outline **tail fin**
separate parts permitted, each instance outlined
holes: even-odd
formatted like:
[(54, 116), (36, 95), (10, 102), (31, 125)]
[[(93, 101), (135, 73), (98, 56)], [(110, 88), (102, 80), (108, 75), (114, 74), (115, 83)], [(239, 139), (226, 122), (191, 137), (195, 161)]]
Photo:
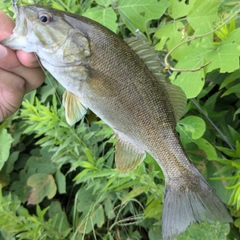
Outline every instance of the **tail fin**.
[(178, 179), (173, 180), (169, 179), (167, 183), (166, 182), (164, 203), (162, 219), (162, 230), (163, 240), (173, 240), (177, 236), (186, 230), (188, 226), (195, 222), (199, 222), (207, 220), (211, 223), (218, 221), (221, 223), (225, 223), (232, 222), (233, 220), (224, 204), (219, 198), (203, 177), (200, 173), (196, 177), (195, 175), (191, 182), (191, 177), (187, 179)]

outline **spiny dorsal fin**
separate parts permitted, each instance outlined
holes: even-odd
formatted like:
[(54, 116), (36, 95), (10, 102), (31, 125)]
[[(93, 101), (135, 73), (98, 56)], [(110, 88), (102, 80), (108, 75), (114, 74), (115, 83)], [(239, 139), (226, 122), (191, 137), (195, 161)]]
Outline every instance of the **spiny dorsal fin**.
[(164, 79), (164, 74), (162, 73), (163, 69), (161, 62), (158, 57), (158, 54), (153, 47), (151, 47), (149, 42), (147, 42), (142, 39), (139, 39), (134, 37), (132, 38), (125, 39), (125, 41), (131, 48), (144, 62), (156, 77), (161, 80), (160, 77), (163, 79)]
[(187, 100), (185, 94), (180, 87), (177, 86), (167, 82), (166, 83), (164, 79), (165, 77), (163, 73), (162, 74), (163, 68), (162, 64), (158, 56), (158, 54), (153, 47), (150, 46), (150, 43), (145, 41), (146, 40), (135, 38), (128, 38), (130, 39), (125, 39), (126, 43), (131, 47), (144, 62), (155, 76), (161, 83), (165, 88), (168, 93), (169, 97), (170, 103), (172, 107), (176, 121), (177, 122), (178, 122), (185, 112)]
[(78, 97), (72, 93), (68, 91), (65, 91), (63, 95), (63, 105), (65, 108), (65, 113), (66, 119), (68, 124), (72, 126), (73, 125), (77, 122), (86, 114), (87, 110), (87, 108), (83, 105)]
[(117, 167), (120, 172), (125, 173), (126, 173), (133, 170), (144, 160), (145, 156), (145, 151), (138, 148), (133, 144), (130, 142), (123, 139), (116, 134), (116, 143), (115, 162)]

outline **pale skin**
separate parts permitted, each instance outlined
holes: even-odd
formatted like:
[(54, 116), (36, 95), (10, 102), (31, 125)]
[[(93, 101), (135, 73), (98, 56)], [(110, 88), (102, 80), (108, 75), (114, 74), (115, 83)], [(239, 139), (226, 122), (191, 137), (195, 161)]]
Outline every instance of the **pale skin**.
[[(7, 118), (17, 111), (21, 104), (25, 94), (35, 89), (40, 86), (43, 82), (45, 77), (43, 72), (38, 63), (37, 59), (33, 53), (27, 53), (21, 50), (15, 51), (5, 47), (0, 44), (0, 122)], [(4, 12), (0, 11), (0, 42), (5, 38), (11, 35), (15, 24)]]

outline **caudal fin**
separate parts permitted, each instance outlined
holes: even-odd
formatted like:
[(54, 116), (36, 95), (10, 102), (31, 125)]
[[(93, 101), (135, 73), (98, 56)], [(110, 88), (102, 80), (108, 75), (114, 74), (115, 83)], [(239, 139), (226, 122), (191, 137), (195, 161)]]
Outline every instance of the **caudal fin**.
[(177, 236), (186, 230), (188, 226), (195, 222), (199, 222), (207, 220), (211, 223), (215, 223), (217, 220), (221, 223), (225, 223), (232, 222), (233, 220), (224, 204), (219, 198), (199, 172), (199, 175), (193, 177), (193, 179), (189, 178), (187, 180), (181, 179), (170, 180), (166, 183), (164, 203), (162, 219), (162, 230), (163, 240), (173, 240)]

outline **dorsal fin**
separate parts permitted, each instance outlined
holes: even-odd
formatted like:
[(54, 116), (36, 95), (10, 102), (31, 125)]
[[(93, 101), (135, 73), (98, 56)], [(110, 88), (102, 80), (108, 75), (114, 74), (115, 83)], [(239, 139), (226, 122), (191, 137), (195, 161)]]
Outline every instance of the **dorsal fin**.
[(152, 72), (159, 80), (163, 80), (165, 76), (164, 77), (163, 70), (164, 68), (162, 67), (161, 62), (158, 56), (158, 54), (152, 46), (150, 46), (150, 43), (142, 39), (139, 39), (134, 37), (132, 38), (124, 39), (125, 41), (131, 48), (144, 62)]
[(167, 82), (162, 82), (169, 96), (170, 103), (172, 107), (176, 122), (178, 122), (184, 114), (186, 110), (187, 103), (187, 99), (185, 94), (183, 90), (180, 87)]
[(165, 81), (165, 76), (163, 72), (163, 67), (161, 62), (158, 56), (158, 54), (152, 46), (150, 46), (150, 43), (142, 39), (140, 39), (133, 37), (134, 38), (125, 39), (125, 41), (131, 48), (144, 62), (148, 67), (150, 70), (161, 83), (165, 88), (168, 94), (170, 102), (171, 105), (173, 110), (176, 122), (178, 122), (185, 112), (187, 100), (185, 94), (181, 88)]

